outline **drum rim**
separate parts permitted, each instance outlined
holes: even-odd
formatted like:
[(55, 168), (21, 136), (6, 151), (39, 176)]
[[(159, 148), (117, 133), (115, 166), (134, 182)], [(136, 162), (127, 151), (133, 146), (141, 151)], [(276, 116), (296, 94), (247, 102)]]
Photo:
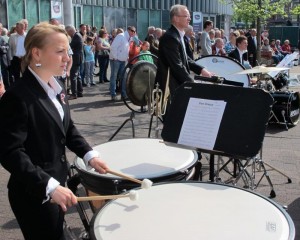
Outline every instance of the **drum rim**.
[[(77, 157), (75, 157), (74, 164), (75, 168), (77, 171), (82, 173), (91, 177), (96, 177), (103, 180), (110, 181), (115, 180), (119, 180), (126, 181), (126, 180), (119, 177), (110, 175), (106, 176), (105, 174), (100, 174), (96, 172), (87, 171), (81, 167), (79, 166), (78, 159), (80, 159), (83, 161), (81, 158)], [(166, 173), (149, 178), (153, 180), (154, 180), (158, 178), (164, 178), (164, 177), (176, 175), (176, 174), (181, 172), (186, 169), (190, 169), (192, 167), (196, 164), (198, 160), (198, 156), (197, 151), (189, 149), (185, 149), (188, 150), (189, 150), (193, 152), (194, 156), (193, 160), (187, 165), (175, 171)], [(130, 139), (123, 139), (111, 141), (102, 144), (108, 144), (112, 142), (122, 141), (131, 140), (160, 140), (162, 139), (150, 138), (134, 138)], [(139, 178), (137, 179), (141, 179), (143, 178)], [(186, 148), (181, 148), (184, 149)]]
[[(209, 182), (205, 182), (187, 181), (183, 182), (177, 181), (173, 181), (175, 182), (166, 182), (154, 183), (152, 187), (159, 186), (159, 185), (178, 184), (178, 183), (183, 184), (191, 183), (193, 184), (216, 185), (224, 187), (232, 188), (244, 191), (255, 195), (262, 198), (262, 199), (266, 200), (271, 204), (275, 206), (284, 216), (286, 219), (288, 223), (289, 229), (289, 238), (286, 240), (294, 240), (295, 236), (295, 227), (294, 223), (292, 219), (285, 209), (280, 205), (271, 199), (259, 193), (243, 188), (237, 186), (229, 185), (225, 185), (221, 183)], [(96, 211), (93, 216), (90, 222), (90, 229), (89, 233), (92, 240), (100, 240), (95, 237), (94, 229), (95, 221), (99, 213), (107, 208), (114, 202), (118, 200), (119, 199), (113, 199), (115, 200), (110, 200), (101, 208)], [(130, 189), (133, 190), (139, 190), (143, 188), (139, 187), (138, 188)], [(128, 191), (125, 192), (121, 194), (126, 194), (130, 192)], [(151, 189), (148, 190), (151, 191)]]

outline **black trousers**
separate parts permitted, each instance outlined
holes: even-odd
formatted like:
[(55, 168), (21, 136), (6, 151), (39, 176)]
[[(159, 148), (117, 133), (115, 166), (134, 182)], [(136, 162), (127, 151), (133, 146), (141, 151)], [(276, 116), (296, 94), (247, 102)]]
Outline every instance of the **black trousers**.
[(80, 65), (74, 64), (73, 64), (70, 71), (70, 77), (71, 89), (72, 95), (77, 96), (82, 94), (83, 92), (82, 84), (82, 80), (80, 74)]
[(21, 75), (21, 59), (17, 57), (14, 56), (12, 60), (11, 59), (10, 72), (13, 77), (15, 82), (16, 82), (20, 79)]
[(49, 201), (43, 204), (42, 203), (27, 195), (25, 191), (20, 190), (16, 191), (9, 189), (8, 195), (10, 204), (16, 218), (23, 234), (25, 240), (66, 240), (63, 233), (64, 213), (58, 205), (50, 203)]

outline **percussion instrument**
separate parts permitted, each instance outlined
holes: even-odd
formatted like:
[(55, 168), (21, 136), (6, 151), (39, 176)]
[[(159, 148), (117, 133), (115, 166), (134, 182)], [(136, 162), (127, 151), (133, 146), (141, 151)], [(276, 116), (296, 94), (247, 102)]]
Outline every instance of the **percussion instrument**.
[(134, 64), (131, 67), (127, 75), (126, 88), (126, 92), (128, 97), (132, 103), (138, 106), (145, 106), (150, 99), (152, 94), (152, 91), (154, 87), (154, 83), (157, 69), (156, 65), (146, 61), (139, 61)]
[(289, 68), (285, 67), (269, 67), (261, 66), (258, 66), (254, 67), (250, 69), (243, 70), (238, 72), (233, 73), (236, 74), (246, 74), (263, 73), (277, 72), (281, 71), (290, 69)]
[(273, 201), (261, 195), (251, 191), (231, 186), (213, 183), (193, 182), (173, 182), (164, 184), (157, 184), (149, 190), (136, 190), (139, 192), (139, 200), (133, 202), (126, 198), (119, 199), (111, 201), (103, 208), (94, 215), (91, 222), (90, 237), (94, 240), (112, 240), (119, 239), (142, 240), (165, 239), (180, 240), (184, 239), (195, 240), (201, 239), (218, 240), (223, 239), (238, 240), (242, 239), (247, 240), (262, 239), (267, 240), (292, 240), (295, 236), (295, 227), (291, 218), (284, 209)]
[(214, 73), (219, 76), (224, 78), (227, 80), (229, 80), (243, 83), (245, 88), (250, 86), (250, 79), (248, 75), (242, 75), (232, 74), (236, 72), (245, 70), (245, 67), (241, 64), (233, 59), (225, 56), (209, 55), (210, 56), (205, 56), (197, 60), (196, 61), (197, 64), (202, 66), (206, 68), (209, 71)]
[[(187, 180), (193, 174), (195, 165), (198, 159), (198, 155), (196, 151), (175, 147), (165, 145), (160, 139), (140, 138), (133, 138), (108, 142), (94, 147), (95, 150), (99, 151), (101, 158), (106, 161), (110, 168), (138, 179), (150, 179), (154, 182), (177, 181)], [(93, 192), (104, 195), (107, 194), (118, 194), (130, 189), (141, 186), (139, 184), (111, 174), (100, 174), (91, 169), (92, 170), (87, 169), (82, 159), (76, 158), (74, 164), (78, 172), (82, 185)]]
[(274, 104), (272, 108), (273, 116), (271, 116), (270, 122), (275, 122), (279, 121), (279, 122), (283, 123), (287, 122), (288, 124), (295, 125), (298, 123), (299, 119), (299, 115), (300, 101), (299, 92), (285, 91), (287, 92), (280, 91), (276, 91), (270, 93), (274, 99)]
[(272, 83), (275, 89), (278, 90), (282, 89), (284, 87), (288, 86), (288, 77), (286, 73), (280, 73), (273, 78), (272, 79)]

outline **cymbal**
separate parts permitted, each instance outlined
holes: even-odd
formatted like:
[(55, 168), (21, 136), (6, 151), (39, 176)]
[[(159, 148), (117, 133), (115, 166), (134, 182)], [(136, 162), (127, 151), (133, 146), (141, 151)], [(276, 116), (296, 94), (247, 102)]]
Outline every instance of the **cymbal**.
[(266, 73), (280, 71), (287, 70), (290, 68), (284, 67), (269, 67), (261, 66), (257, 66), (255, 67), (254, 67), (250, 69), (248, 69), (234, 73), (232, 74), (243, 74), (260, 73)]

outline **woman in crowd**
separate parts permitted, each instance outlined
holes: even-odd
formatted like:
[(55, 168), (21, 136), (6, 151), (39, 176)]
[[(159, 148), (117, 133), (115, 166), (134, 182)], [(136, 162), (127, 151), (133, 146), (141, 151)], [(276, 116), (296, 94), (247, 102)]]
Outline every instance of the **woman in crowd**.
[(109, 82), (108, 78), (107, 77), (107, 71), (109, 63), (109, 59), (110, 47), (108, 32), (107, 33), (106, 29), (101, 29), (99, 32), (99, 36), (97, 44), (98, 54), (98, 60), (100, 69), (99, 76), (99, 81), (100, 83)]

